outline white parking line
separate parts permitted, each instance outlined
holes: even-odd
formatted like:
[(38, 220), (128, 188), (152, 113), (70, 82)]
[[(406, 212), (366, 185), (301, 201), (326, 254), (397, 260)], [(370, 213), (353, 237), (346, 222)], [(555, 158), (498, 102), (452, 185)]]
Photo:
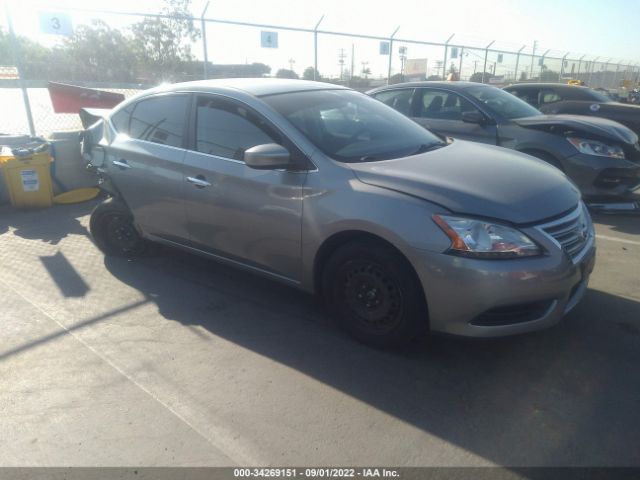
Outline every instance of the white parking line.
[(609, 236), (596, 234), (596, 238), (599, 239), (607, 240), (612, 241), (640, 246), (640, 241), (629, 240), (616, 237), (611, 237)]

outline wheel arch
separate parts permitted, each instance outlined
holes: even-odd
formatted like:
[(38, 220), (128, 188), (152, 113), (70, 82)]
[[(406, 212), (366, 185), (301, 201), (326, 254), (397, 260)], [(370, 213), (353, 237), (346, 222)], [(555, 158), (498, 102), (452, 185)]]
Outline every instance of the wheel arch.
[(398, 247), (388, 240), (378, 235), (362, 230), (355, 229), (336, 232), (324, 240), (316, 252), (313, 264), (313, 289), (316, 294), (321, 294), (322, 284), (322, 276), (327, 262), (333, 253), (345, 244), (358, 241), (375, 243), (380, 244), (395, 251), (404, 261), (421, 287), (424, 297), (424, 291), (419, 277), (415, 269), (407, 257)]

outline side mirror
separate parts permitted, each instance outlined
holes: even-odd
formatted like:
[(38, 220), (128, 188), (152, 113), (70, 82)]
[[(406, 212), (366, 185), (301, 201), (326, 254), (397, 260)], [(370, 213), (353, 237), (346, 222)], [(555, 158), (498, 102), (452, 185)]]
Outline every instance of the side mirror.
[(486, 120), (483, 114), (476, 110), (462, 112), (462, 121), (467, 123), (484, 124)]
[(244, 153), (244, 163), (251, 168), (262, 170), (267, 170), (286, 169), (291, 167), (291, 160), (289, 151), (284, 147), (280, 145), (271, 143), (267, 144), (258, 145), (248, 149)]

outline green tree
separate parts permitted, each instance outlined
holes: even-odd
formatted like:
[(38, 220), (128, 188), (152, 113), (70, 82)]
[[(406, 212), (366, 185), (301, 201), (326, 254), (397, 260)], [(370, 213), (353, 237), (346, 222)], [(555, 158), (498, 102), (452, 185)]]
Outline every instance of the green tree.
[(543, 82), (558, 82), (560, 78), (560, 74), (558, 72), (545, 68), (541, 71), (540, 76), (540, 81)]
[(181, 76), (180, 68), (185, 61), (193, 61), (193, 56), (191, 52), (191, 43), (200, 38), (201, 33), (190, 18), (189, 6), (192, 0), (165, 0), (166, 4), (161, 13), (169, 17), (159, 18), (146, 18), (131, 27), (133, 47), (138, 63), (155, 81), (162, 80), (174, 80)]
[(298, 74), (293, 71), (294, 70), (286, 69), (279, 69), (276, 73), (276, 77), (278, 78), (297, 79), (299, 78)]
[(135, 80), (137, 59), (131, 43), (119, 30), (113, 29), (103, 20), (93, 20), (91, 24), (79, 26), (72, 37), (65, 39), (61, 47), (56, 48), (52, 53), (52, 78), (66, 80), (108, 80), (126, 82)]
[[(25, 37), (18, 36), (16, 38), (23, 66), (23, 75), (25, 79), (35, 79), (46, 78), (50, 65), (51, 50)], [(9, 33), (0, 28), (0, 60), (0, 64), (9, 65), (13, 65), (14, 63), (11, 39)]]
[[(483, 81), (483, 76), (482, 72), (477, 72), (473, 74), (472, 74), (469, 80), (469, 81), (478, 83), (482, 83)], [(493, 76), (490, 72), (485, 72), (484, 75), (484, 83), (489, 83), (490, 78), (494, 77)]]
[[(315, 80), (313, 79), (320, 80), (321, 76), (320, 72), (316, 71), (314, 67), (310, 66), (304, 70), (302, 78), (306, 80)], [(314, 76), (314, 72), (315, 74), (315, 79)]]

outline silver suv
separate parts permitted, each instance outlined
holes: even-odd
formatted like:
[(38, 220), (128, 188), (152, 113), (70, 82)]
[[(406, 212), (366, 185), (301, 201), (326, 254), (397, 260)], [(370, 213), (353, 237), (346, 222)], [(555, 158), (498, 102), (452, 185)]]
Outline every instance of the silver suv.
[(236, 79), (178, 84), (152, 89), (122, 104), (85, 132), (85, 153), (104, 178), (102, 185), (112, 196), (93, 211), (89, 228), (97, 245), (108, 255), (137, 255), (145, 252), (153, 242), (174, 246), (275, 279), (323, 297), (329, 309), (354, 337), (373, 345), (385, 346), (403, 343), (429, 330), (469, 336), (498, 336), (536, 330), (557, 323), (582, 297), (594, 264), (595, 250), (593, 226), (576, 187), (558, 170), (532, 157), (499, 147), (442, 139), (379, 101), (345, 88), (321, 83), (267, 79)]

